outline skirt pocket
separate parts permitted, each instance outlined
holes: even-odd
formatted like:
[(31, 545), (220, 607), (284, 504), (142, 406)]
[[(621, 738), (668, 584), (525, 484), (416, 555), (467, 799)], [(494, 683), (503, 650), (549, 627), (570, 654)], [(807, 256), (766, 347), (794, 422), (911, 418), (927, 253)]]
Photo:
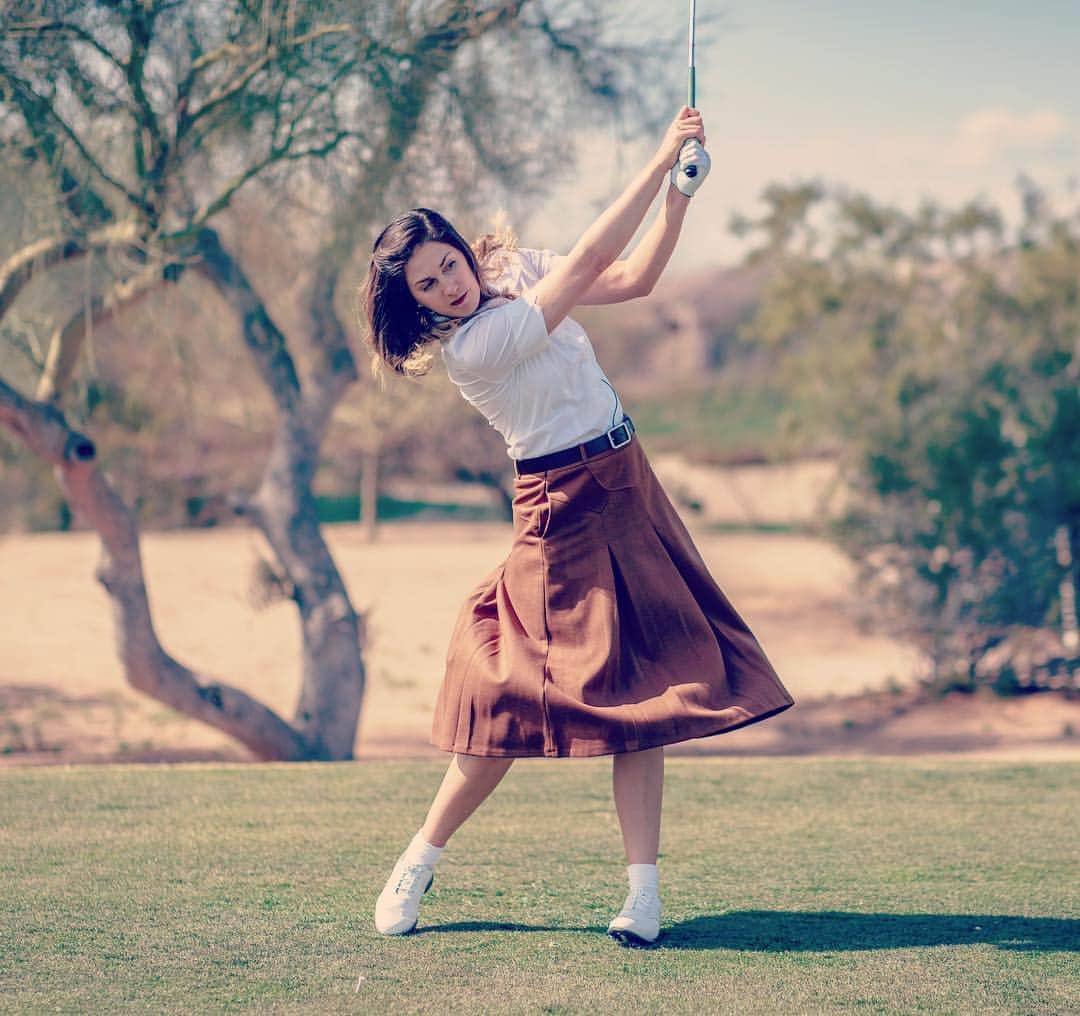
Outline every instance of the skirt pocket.
[(637, 467), (637, 455), (621, 454), (617, 449), (588, 459), (583, 463), (588, 473), (596, 483), (609, 492), (629, 489), (637, 485), (639, 478)]
[(601, 514), (606, 510), (608, 499), (608, 490), (586, 469), (582, 469), (580, 463), (548, 472), (547, 490), (549, 511), (556, 521), (567, 515), (582, 511), (594, 514)]

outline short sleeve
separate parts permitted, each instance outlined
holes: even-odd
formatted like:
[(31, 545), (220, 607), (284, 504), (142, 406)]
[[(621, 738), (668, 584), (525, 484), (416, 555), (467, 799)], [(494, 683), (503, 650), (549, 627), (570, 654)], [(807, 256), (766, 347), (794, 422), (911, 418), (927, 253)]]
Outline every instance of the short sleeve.
[(525, 248), (519, 248), (519, 254), (523, 262), (523, 266), (530, 277), (529, 286), (534, 285), (551, 271), (556, 253), (551, 250), (540, 250)]
[(549, 337), (542, 311), (530, 293), (526, 292), (518, 298), (482, 313), (461, 327), (442, 349), (451, 379), (458, 380), (462, 372), (491, 381), (499, 381), (507, 377), (516, 365), (548, 346)]

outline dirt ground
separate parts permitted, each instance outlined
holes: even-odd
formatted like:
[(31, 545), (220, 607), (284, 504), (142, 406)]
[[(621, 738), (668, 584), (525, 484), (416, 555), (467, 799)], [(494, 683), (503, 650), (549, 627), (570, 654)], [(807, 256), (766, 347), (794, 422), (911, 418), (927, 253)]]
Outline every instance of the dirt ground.
[[(928, 700), (913, 686), (920, 659), (909, 646), (857, 630), (849, 564), (823, 542), (792, 535), (694, 535), (713, 573), (756, 633), (799, 705), (770, 721), (736, 732), (675, 747), (672, 753), (759, 754), (965, 753), (1080, 758), (1080, 702), (1045, 694), (1005, 701), (967, 696)], [(109, 601), (92, 577), (97, 557), (96, 536), (78, 533), (7, 536), (0, 543), (0, 765), (80, 762), (238, 760), (251, 757), (233, 741), (128, 689), (115, 656)], [(354, 525), (327, 526), (327, 536), (356, 606), (366, 614), (368, 685), (356, 757), (441, 756), (426, 740), (453, 619), (465, 594), (506, 555), (511, 534), (507, 526), (418, 522), (386, 526), (372, 545)], [(143, 543), (149, 593), (160, 638), (166, 650), (202, 675), (240, 687), (289, 716), (298, 690), (298, 628), (291, 603), (255, 609), (251, 591), (256, 562), (264, 553), (258, 536), (245, 528), (147, 535)]]

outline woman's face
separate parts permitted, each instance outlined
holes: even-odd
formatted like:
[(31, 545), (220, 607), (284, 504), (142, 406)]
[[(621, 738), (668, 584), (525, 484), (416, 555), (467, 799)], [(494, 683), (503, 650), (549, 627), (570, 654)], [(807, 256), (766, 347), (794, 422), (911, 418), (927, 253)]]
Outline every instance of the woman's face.
[(438, 241), (427, 241), (416, 248), (406, 265), (405, 278), (410, 292), (419, 304), (437, 313), (451, 317), (464, 317), (476, 311), (480, 302), (480, 286), (465, 256), (454, 246)]

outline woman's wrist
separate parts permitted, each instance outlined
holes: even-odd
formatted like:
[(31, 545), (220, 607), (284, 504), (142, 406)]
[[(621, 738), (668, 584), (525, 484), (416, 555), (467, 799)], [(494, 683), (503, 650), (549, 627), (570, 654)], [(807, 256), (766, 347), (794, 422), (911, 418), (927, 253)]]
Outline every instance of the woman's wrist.
[(683, 211), (687, 208), (692, 198), (684, 194), (679, 189), (669, 178), (669, 181), (665, 196), (665, 200), (670, 207)]
[(651, 174), (654, 173), (666, 177), (675, 161), (669, 159), (666, 152), (662, 150), (658, 150), (653, 156), (648, 164), (648, 168)]

